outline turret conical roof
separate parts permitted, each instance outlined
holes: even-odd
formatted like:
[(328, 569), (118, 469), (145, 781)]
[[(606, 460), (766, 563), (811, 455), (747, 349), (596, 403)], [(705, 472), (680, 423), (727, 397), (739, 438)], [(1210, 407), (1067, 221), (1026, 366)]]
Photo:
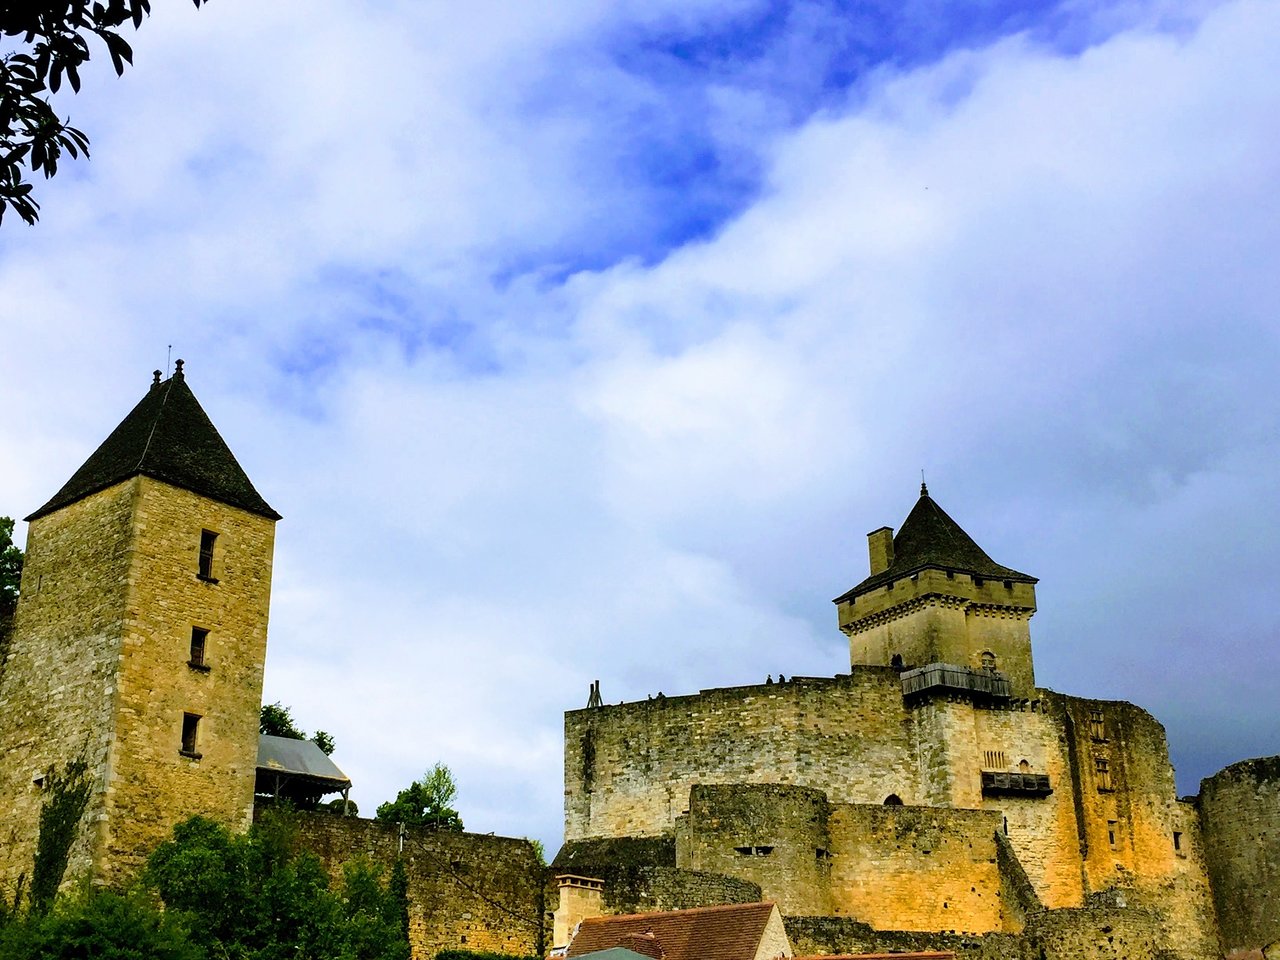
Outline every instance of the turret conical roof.
[(947, 570), (995, 580), (1009, 580), (1035, 584), (1039, 579), (997, 563), (934, 501), (923, 483), (919, 499), (893, 538), (893, 560), (888, 568), (867, 578), (835, 601), (839, 603), (892, 581), (927, 568)]
[(180, 359), (171, 378), (161, 382), (158, 370), (152, 388), (62, 488), (49, 501), (25, 519), (33, 520), (134, 476), (143, 475), (276, 521), (281, 516), (260, 496), (186, 383)]

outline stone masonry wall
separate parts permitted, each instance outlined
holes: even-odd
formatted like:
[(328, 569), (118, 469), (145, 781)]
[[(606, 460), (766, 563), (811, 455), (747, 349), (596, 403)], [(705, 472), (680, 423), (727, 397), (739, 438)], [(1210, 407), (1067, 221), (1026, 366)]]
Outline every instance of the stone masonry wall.
[(1092, 700), (1046, 693), (1052, 714), (1059, 716), (1072, 766), (1086, 894), (1116, 890), (1128, 906), (1144, 908), (1160, 917), (1161, 944), (1189, 957), (1218, 957), (1218, 934), (1197, 825), (1183, 804), (1178, 803), (1164, 729), (1149, 713), (1129, 703)]
[(998, 812), (921, 807), (842, 804), (833, 806), (830, 819), (831, 850), (830, 897), (836, 915), (852, 916), (879, 929), (930, 930), (982, 933), (1006, 929), (994, 835), (1002, 823)]
[(1029, 622), (1036, 609), (1035, 590), (1032, 584), (975, 578), (967, 574), (928, 569), (884, 585), (838, 606), (839, 624), (850, 640), (850, 663), (890, 665), (896, 653), (909, 667), (934, 662), (944, 662), (980, 668), (984, 651), (994, 654), (997, 668), (1009, 678), (1017, 695), (1029, 696), (1035, 687)]
[(1158, 923), (1149, 912), (1134, 909), (1091, 907), (1044, 911), (1020, 934), (994, 932), (980, 935), (936, 932), (875, 930), (866, 924), (845, 918), (785, 917), (786, 928), (796, 954), (850, 954), (879, 952), (952, 951), (959, 960), (1161, 960), (1168, 956), (1158, 945)]
[[(1065, 747), (1060, 716), (1054, 715), (1051, 701), (1039, 698), (975, 712), (975, 736), (972, 755), (957, 759), (970, 778), (968, 787), (974, 803), (985, 809), (999, 811), (1004, 819), (1003, 830), (1045, 905), (1049, 907), (1080, 907), (1084, 894), (1074, 787), (1069, 754)], [(1052, 793), (1048, 796), (983, 796), (976, 770), (1001, 770), (1048, 775)]]
[(741, 878), (759, 886), (763, 899), (777, 902), (780, 910), (787, 915), (826, 915), (832, 913), (832, 841), (828, 831), (828, 802), (822, 790), (778, 784), (748, 784), (740, 785), (696, 785), (691, 790), (688, 813), (677, 820), (677, 862), (680, 867)]
[(7, 808), (0, 820), (0, 887), (10, 899), (20, 876), (30, 877), (38, 830), (39, 811), (45, 799), (37, 778), (52, 771), (61, 772), (72, 759), (84, 758), (95, 788), (71, 854), (68, 877), (84, 876), (88, 871), (102, 821), (108, 749), (115, 731), (111, 722), (133, 544), (131, 537), (135, 484), (125, 482), (31, 522), (10, 655), (0, 682), (0, 792)]
[(701, 783), (787, 783), (820, 787), (833, 802), (880, 803), (892, 792), (911, 803), (920, 791), (910, 727), (897, 673), (890, 668), (860, 667), (853, 674), (827, 678), (801, 678), (778, 684), (708, 690), (700, 694), (567, 712), (565, 720), (566, 842), (592, 836), (669, 834), (686, 808), (691, 786)]
[[(263, 674), (266, 650), (275, 522), (148, 478), (139, 478), (133, 530), (138, 544), (129, 573), (129, 601), (120, 662), (118, 701), (110, 760), (104, 843), (98, 874), (107, 879), (129, 875), (181, 819), (199, 813), (242, 831), (251, 821)], [(217, 532), (212, 582), (198, 578), (201, 530)], [(195, 757), (181, 755), (184, 713), (200, 716)], [(193, 627), (208, 630), (203, 667), (189, 665)]]
[(1202, 781), (1199, 800), (1208, 872), (1211, 877), (1224, 950), (1256, 949), (1280, 939), (1280, 756), (1241, 761)]
[(544, 868), (529, 840), (407, 827), (402, 832), (398, 824), (357, 818), (345, 818), (326, 813), (298, 814), (300, 844), (320, 857), (335, 876), (346, 862), (362, 858), (382, 867), (388, 876), (397, 856), (403, 856), (409, 883), (410, 937), (414, 960), (430, 960), (442, 949), (460, 949), (530, 956), (543, 953), (544, 910), (555, 906), (544, 902)]

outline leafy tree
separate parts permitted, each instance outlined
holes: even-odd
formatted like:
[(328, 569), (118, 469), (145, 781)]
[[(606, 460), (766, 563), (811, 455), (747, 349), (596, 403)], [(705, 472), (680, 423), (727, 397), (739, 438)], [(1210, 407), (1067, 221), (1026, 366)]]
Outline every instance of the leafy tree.
[(306, 739), (306, 734), (295, 724), (291, 715), (291, 710), (279, 702), (263, 705), (260, 712), (260, 734), (264, 734), (295, 739)]
[(81, 960), (86, 957), (107, 960), (205, 960), (206, 953), (190, 939), (182, 917), (176, 913), (159, 910), (151, 900), (136, 893), (123, 893), (87, 887), (77, 895), (59, 900), (50, 912), (14, 915), (0, 929), (0, 960)]
[(162, 899), (166, 910), (186, 919), (192, 941), (210, 956), (265, 960), (306, 957), (312, 960), (408, 960), (406, 902), (394, 881), (386, 885), (375, 867), (361, 862), (346, 865), (341, 882), (334, 887), (316, 856), (296, 851), (294, 831), (288, 818), (275, 813), (256, 823), (247, 835), (237, 836), (212, 821), (197, 816), (175, 827), (172, 839), (161, 845), (148, 860), (145, 878)]
[(398, 793), (394, 801), (381, 804), (376, 811), (376, 819), (425, 826), (439, 830), (461, 831), (464, 826), (457, 812), (450, 806), (456, 798), (457, 787), (450, 769), (442, 763), (437, 763), (419, 780), (415, 781)]
[[(132, 49), (119, 30), (131, 21), (135, 31), (150, 12), (150, 0), (0, 0), (0, 36), (19, 38), (25, 48), (0, 56), (0, 222), (7, 207), (29, 224), (37, 222), (39, 205), (31, 196), (31, 184), (25, 181), (29, 173), (43, 173), (46, 178), (52, 177), (64, 150), (74, 158), (82, 151), (87, 158), (89, 140), (83, 132), (58, 117), (46, 95), (58, 93), (64, 78), (77, 93), (81, 84), (79, 68), (91, 58), (90, 38), (96, 37), (104, 45), (118, 76), (122, 74), (126, 63), (132, 64)], [(206, 0), (192, 0), (197, 8)]]
[(0, 517), (0, 672), (7, 657), (8, 644), (18, 599), (22, 567), (24, 558), (21, 550), (14, 545), (12, 537), (16, 521), (9, 517)]
[(291, 709), (277, 701), (276, 703), (263, 705), (260, 714), (260, 734), (303, 740), (311, 739), (326, 755), (332, 755), (335, 748), (334, 737), (321, 729), (309, 738), (301, 728), (296, 725), (291, 715)]

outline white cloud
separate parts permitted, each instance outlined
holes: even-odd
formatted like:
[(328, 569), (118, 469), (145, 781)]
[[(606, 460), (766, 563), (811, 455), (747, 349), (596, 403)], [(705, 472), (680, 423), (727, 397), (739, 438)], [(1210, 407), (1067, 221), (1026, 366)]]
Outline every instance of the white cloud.
[[(646, 186), (619, 175), (630, 121), (656, 81), (617, 71), (591, 39), (650, 18), (726, 16), (707, 6), (566, 4), (540, 15), (498, 4), (447, 14), (417, 2), (372, 13), (289, 4), (263, 9), (222, 1), (195, 14), (162, 9), (139, 35), (137, 71), (92, 93), (93, 166), (49, 184), (41, 227), (0, 237), (0, 297), (7, 314), (0, 372), (12, 415), (0, 426), (0, 510), (21, 514), (43, 502), (138, 398), (169, 342), (188, 360), (188, 379), (268, 500), (282, 511), (266, 697), (291, 703), (302, 724), (332, 731), (365, 813), (440, 758), (456, 769), (468, 826), (559, 840), (559, 717), (600, 677), (607, 700), (842, 668), (845, 647), (828, 600), (864, 576), (864, 531), (905, 516), (921, 466), (938, 500), (999, 560), (1043, 577), (1035, 629), (1040, 680), (1065, 691), (1132, 698), (1165, 720), (1184, 773), (1275, 748), (1276, 723), (1264, 706), (1276, 671), (1267, 571), (1276, 564), (1276, 423), (1277, 89), (1269, 82), (1280, 17), (1268, 4), (1230, 3), (1207, 12), (1195, 30), (1136, 27), (1070, 56), (1018, 36), (914, 71), (867, 76), (848, 102), (787, 133), (752, 88), (717, 91), (721, 142), (766, 170), (761, 196), (713, 235), (649, 264), (639, 257), (556, 281), (562, 270), (662, 216)], [(605, 128), (599, 103), (620, 108)]]

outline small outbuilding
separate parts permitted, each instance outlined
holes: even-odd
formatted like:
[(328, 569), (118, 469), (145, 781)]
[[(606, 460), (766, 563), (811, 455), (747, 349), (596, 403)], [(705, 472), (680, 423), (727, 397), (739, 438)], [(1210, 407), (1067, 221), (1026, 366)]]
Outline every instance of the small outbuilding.
[(287, 801), (301, 808), (312, 808), (329, 794), (341, 793), (345, 813), (351, 781), (323, 751), (312, 741), (263, 734), (259, 736), (255, 788), (255, 795), (261, 798), (270, 798), (271, 802)]

